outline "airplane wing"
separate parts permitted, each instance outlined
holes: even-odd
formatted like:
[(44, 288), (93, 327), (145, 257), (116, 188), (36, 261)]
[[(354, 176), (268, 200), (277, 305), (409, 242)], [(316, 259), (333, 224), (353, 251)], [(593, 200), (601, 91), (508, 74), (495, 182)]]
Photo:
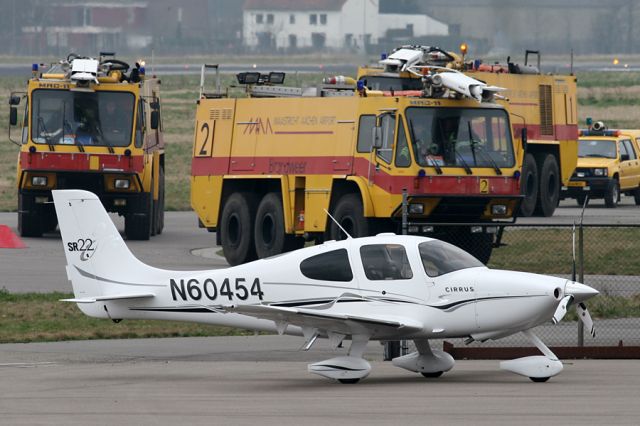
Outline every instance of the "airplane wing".
[(421, 331), (423, 327), (420, 322), (407, 318), (372, 316), (351, 315), (343, 313), (332, 313), (311, 309), (280, 307), (260, 304), (262, 305), (245, 305), (225, 307), (226, 311), (250, 316), (261, 319), (273, 320), (280, 330), (284, 331), (285, 326), (289, 324), (305, 328), (310, 328), (329, 333), (338, 333), (344, 335), (364, 334), (370, 336), (381, 336), (407, 334)]

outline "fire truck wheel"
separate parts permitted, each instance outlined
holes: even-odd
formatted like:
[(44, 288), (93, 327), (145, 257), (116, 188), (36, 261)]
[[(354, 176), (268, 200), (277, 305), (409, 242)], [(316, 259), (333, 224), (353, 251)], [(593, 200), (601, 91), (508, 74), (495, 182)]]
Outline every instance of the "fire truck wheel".
[(148, 240), (152, 234), (153, 197), (151, 193), (140, 193), (138, 198), (133, 202), (130, 210), (125, 216), (125, 234), (129, 240)]
[(614, 178), (609, 183), (606, 190), (604, 195), (605, 205), (608, 208), (615, 208), (618, 203), (620, 195), (620, 190), (618, 180)]
[(256, 215), (254, 231), (254, 237), (256, 252), (258, 258), (264, 258), (276, 255), (286, 251), (286, 239), (282, 203), (280, 195), (271, 191), (263, 197), (258, 207)]
[(160, 168), (159, 175), (159, 187), (158, 200), (154, 204), (154, 224), (156, 236), (162, 234), (164, 226), (165, 202), (165, 183), (164, 172), (163, 168)]
[(534, 156), (531, 154), (526, 154), (523, 163), (521, 178), (521, 194), (525, 196), (520, 205), (520, 216), (528, 217), (533, 214), (536, 204), (538, 196), (538, 177), (537, 168)]
[(634, 200), (636, 205), (640, 205), (640, 188), (638, 188), (633, 192)]
[(540, 181), (538, 195), (538, 201), (535, 212), (536, 214), (544, 217), (548, 217), (552, 216), (558, 203), (560, 190), (559, 167), (555, 156), (551, 154), (547, 154), (543, 161), (540, 173)]
[(253, 218), (255, 215), (255, 197), (253, 193), (237, 192), (230, 195), (224, 204), (218, 229), (219, 229), (224, 256), (229, 264), (233, 266), (248, 262), (256, 259), (255, 247), (253, 243), (254, 225)]
[(41, 237), (43, 233), (42, 221), (36, 211), (35, 199), (31, 196), (19, 194), (19, 200), (18, 227), (21, 237)]
[[(367, 219), (364, 217), (362, 201), (360, 195), (356, 193), (342, 195), (337, 204), (333, 216), (350, 235), (355, 238), (369, 235), (369, 228)], [(329, 219), (328, 233), (329, 233), (327, 240), (342, 240), (347, 238), (343, 231), (333, 221)]]

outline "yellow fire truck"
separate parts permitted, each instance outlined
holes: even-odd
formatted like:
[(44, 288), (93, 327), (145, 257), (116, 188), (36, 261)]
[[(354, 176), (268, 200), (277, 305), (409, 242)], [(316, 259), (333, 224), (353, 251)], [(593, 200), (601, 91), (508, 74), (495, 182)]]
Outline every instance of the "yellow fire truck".
[[(406, 62), (426, 65), (435, 64), (458, 70), (485, 83), (508, 89), (503, 93), (509, 100), (509, 108), (515, 137), (520, 137), (526, 127), (528, 139), (524, 144), (518, 142), (516, 149), (523, 147), (525, 151), (522, 169), (521, 189), (524, 196), (518, 213), (522, 216), (552, 216), (560, 198), (561, 189), (566, 188), (578, 162), (577, 91), (575, 76), (545, 75), (540, 73), (540, 51), (526, 51), (524, 65), (513, 64), (508, 58), (506, 64), (484, 64), (479, 60), (465, 61), (467, 47), (463, 43), (460, 54), (423, 46), (402, 46), (387, 58), (380, 61), (385, 67), (363, 67), (359, 69), (358, 79), (364, 81), (367, 87), (386, 90), (406, 90), (419, 89), (422, 85), (420, 77), (409, 71)], [(528, 64), (529, 55), (535, 56), (538, 62), (535, 66)]]
[[(37, 63), (32, 66), (33, 77), (28, 81), (27, 92), (11, 92), (9, 139), (20, 146), (17, 168), (18, 195), (19, 199), (18, 224), (21, 236), (37, 237), (56, 228), (57, 220), (51, 199), (51, 189), (87, 189), (97, 194), (107, 209), (125, 216), (125, 234), (130, 239), (146, 240), (151, 236), (162, 232), (164, 224), (164, 144), (160, 116), (159, 79), (145, 76), (144, 63), (136, 63), (135, 67), (115, 58), (114, 53), (101, 53), (99, 59), (71, 55), (50, 67), (46, 72), (41, 72)], [(11, 126), (18, 126), (22, 133), (17, 139), (12, 137)], [(19, 120), (18, 107), (22, 102), (24, 112)]]
[[(451, 56), (440, 50), (420, 49), (419, 62), (402, 59), (415, 53), (414, 48), (389, 57), (383, 68), (358, 80), (337, 77), (329, 85), (307, 88), (283, 87), (284, 73), (239, 73), (237, 82), (246, 87), (248, 98), (231, 98), (218, 92), (204, 93), (204, 66), (197, 110), (192, 165), (192, 205), (203, 227), (217, 232), (217, 240), (231, 265), (280, 253), (302, 245), (304, 239), (344, 239), (339, 225), (353, 237), (400, 230), (402, 196), (407, 192), (410, 233), (430, 234), (461, 246), (485, 262), (489, 259), (494, 241), (495, 221), (513, 219), (522, 199), (520, 186), (522, 159), (531, 154), (527, 142), (531, 112), (525, 116), (514, 112), (508, 101), (499, 99), (504, 87), (489, 85), (453, 68)], [(543, 90), (563, 90), (575, 105), (575, 78), (513, 75), (539, 79), (521, 87), (526, 92), (517, 98), (519, 111), (526, 110), (529, 92), (549, 83)], [(578, 133), (573, 113), (564, 125)], [(401, 78), (404, 72), (415, 74), (417, 78)], [(518, 140), (513, 137), (512, 126), (518, 129)], [(534, 109), (539, 110), (536, 96)]]

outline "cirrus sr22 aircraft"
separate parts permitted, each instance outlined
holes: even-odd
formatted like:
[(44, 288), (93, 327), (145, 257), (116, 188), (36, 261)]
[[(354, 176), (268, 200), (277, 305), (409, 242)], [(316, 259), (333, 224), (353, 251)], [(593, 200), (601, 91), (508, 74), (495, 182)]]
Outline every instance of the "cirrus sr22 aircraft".
[(371, 237), (331, 241), (278, 256), (224, 269), (200, 271), (175, 271), (158, 269), (144, 264), (132, 255), (98, 198), (93, 193), (77, 190), (54, 190), (53, 196), (67, 261), (67, 274), (72, 284), (75, 298), (65, 300), (75, 302), (85, 315), (117, 321), (124, 319), (182, 320), (303, 336), (306, 341), (302, 349), (308, 350), (318, 338), (328, 338), (335, 349), (345, 340), (351, 340), (348, 354), (308, 365), (310, 372), (346, 383), (354, 383), (370, 374), (371, 366), (362, 356), (369, 340), (413, 340), (418, 351), (393, 359), (393, 365), (430, 377), (436, 377), (454, 367), (454, 360), (447, 352), (430, 348), (429, 339), (456, 338), (484, 341), (522, 332), (543, 354), (501, 362), (502, 368), (538, 381), (544, 381), (561, 372), (563, 365), (554, 354), (531, 330), (540, 324), (560, 321), (570, 304), (575, 304), (587, 328), (593, 333), (593, 324), (583, 302), (599, 293), (593, 288), (570, 280), (537, 274), (490, 269), (462, 250), (442, 241), (423, 237), (386, 234)]

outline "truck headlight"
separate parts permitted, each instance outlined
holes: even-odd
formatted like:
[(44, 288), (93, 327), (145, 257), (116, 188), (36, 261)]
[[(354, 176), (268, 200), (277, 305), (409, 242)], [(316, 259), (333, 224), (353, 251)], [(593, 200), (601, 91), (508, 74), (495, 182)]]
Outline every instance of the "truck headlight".
[(496, 205), (492, 205), (491, 210), (493, 215), (505, 215), (507, 212), (507, 206), (502, 204), (494, 204)]
[(414, 204), (409, 204), (409, 208), (408, 210), (409, 214), (423, 214), (424, 210), (424, 205), (421, 203), (416, 203)]
[(130, 180), (128, 179), (115, 179), (114, 183), (114, 187), (117, 189), (129, 189), (130, 185)]
[(33, 176), (31, 182), (33, 187), (34, 186), (47, 186), (48, 182), (48, 178), (45, 176)]
[(597, 168), (593, 169), (594, 176), (601, 176), (599, 177), (606, 176), (604, 177), (608, 176), (608, 169), (604, 168)]

